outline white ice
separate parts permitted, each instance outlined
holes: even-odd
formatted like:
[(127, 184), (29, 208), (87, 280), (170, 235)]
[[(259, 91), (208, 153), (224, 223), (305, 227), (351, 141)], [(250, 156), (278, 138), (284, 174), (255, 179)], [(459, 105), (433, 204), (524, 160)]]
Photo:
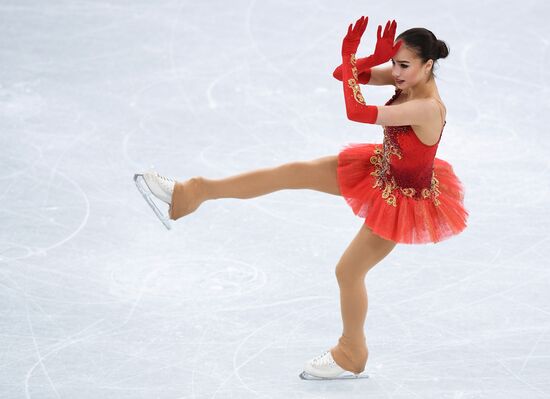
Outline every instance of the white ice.
[[(73, 1), (1, 0), (0, 9), (0, 399), (253, 398), (550, 398), (550, 160), (550, 89), (550, 6), (545, 0), (436, 2), (432, 1), (195, 1), (169, 0)], [(373, 49), (377, 24), (396, 18), (399, 31), (424, 25), (449, 44), (451, 56), (439, 62), (438, 87), (448, 109), (447, 122), (437, 156), (450, 162), (466, 187), (465, 206), (471, 214), (465, 232), (435, 245), (400, 245), (368, 274), (369, 309), (365, 328), (370, 354), (366, 370), (371, 378), (358, 381), (303, 381), (298, 378), (304, 362), (334, 345), (341, 332), (338, 288), (333, 268), (362, 223), (341, 197), (308, 190), (285, 190), (249, 200), (227, 199), (205, 202), (196, 213), (177, 221), (170, 232), (157, 220), (134, 186), (132, 175), (152, 167), (166, 175), (182, 179), (198, 175), (219, 178), (262, 167), (332, 155), (349, 142), (382, 142), (381, 127), (350, 122), (345, 115), (341, 83), (332, 78), (347, 25), (364, 13), (371, 19), (359, 52), (365, 55)], [(367, 87), (363, 91), (371, 103), (382, 104), (394, 91), (389, 87)]]

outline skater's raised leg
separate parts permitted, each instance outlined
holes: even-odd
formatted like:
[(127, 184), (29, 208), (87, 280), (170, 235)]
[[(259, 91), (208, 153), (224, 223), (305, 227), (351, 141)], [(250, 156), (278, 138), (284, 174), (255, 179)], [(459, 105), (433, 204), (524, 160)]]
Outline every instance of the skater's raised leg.
[(368, 298), (364, 280), (368, 271), (392, 251), (396, 243), (382, 238), (374, 234), (364, 223), (358, 233), (347, 248), (338, 263), (335, 270), (340, 290), (341, 313), (343, 322), (343, 331), (337, 345), (331, 349), (332, 356), (338, 365), (344, 369), (356, 373), (361, 373), (365, 368), (368, 357), (368, 350), (364, 330), (364, 326), (368, 305)]
[(170, 218), (175, 220), (196, 210), (204, 201), (223, 198), (231, 198), (246, 199), (256, 197), (284, 189), (310, 189), (336, 195), (341, 195), (338, 187), (336, 171), (338, 162), (336, 156), (328, 156), (308, 161), (297, 161), (284, 164), (278, 166), (259, 169), (220, 179), (210, 179), (203, 177), (196, 177), (183, 182), (176, 182), (170, 207)]

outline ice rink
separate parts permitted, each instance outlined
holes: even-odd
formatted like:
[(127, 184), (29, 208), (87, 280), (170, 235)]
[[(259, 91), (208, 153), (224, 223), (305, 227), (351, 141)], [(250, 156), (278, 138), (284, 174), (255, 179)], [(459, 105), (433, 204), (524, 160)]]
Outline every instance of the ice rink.
[[(0, 399), (62, 399), (435, 398), (550, 399), (550, 134), (547, 123), (550, 112), (550, 4), (545, 0), (507, 1), (256, 1), (186, 0), (62, 1), (0, 0)], [(341, 62), (340, 47), (348, 25), (362, 14), (371, 18), (358, 53), (361, 57), (373, 52), (377, 25), (396, 18), (398, 33), (418, 25), (430, 29), (450, 46), (450, 55), (436, 69), (439, 90), (449, 112), (437, 156), (451, 163), (465, 187), (465, 205), (470, 214), (465, 232), (435, 245), (399, 245), (366, 276), (369, 306), (365, 330), (369, 347), (368, 379), (349, 381), (303, 381), (297, 377), (306, 361), (335, 345), (342, 330), (335, 265), (363, 223), (341, 197), (310, 190), (284, 190), (248, 200), (226, 199), (205, 202), (196, 212), (175, 222), (171, 232), (162, 227), (138, 192), (131, 177), (152, 167), (181, 181), (193, 176), (220, 178), (258, 168), (337, 154), (347, 142), (382, 142), (382, 127), (351, 122), (346, 117), (341, 83), (332, 78), (332, 70)], [(382, 105), (393, 93), (393, 87), (364, 87), (363, 92), (370, 103)]]

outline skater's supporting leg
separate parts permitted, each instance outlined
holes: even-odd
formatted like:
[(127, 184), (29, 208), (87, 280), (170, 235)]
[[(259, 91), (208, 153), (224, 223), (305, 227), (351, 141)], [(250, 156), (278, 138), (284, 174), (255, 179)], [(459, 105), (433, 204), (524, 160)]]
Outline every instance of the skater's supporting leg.
[(259, 169), (220, 179), (211, 179), (200, 177), (191, 179), (186, 182), (178, 182), (175, 187), (170, 212), (170, 217), (175, 220), (195, 210), (204, 201), (223, 198), (231, 198), (248, 199), (284, 189), (309, 189), (337, 195), (341, 195), (338, 187), (336, 171), (337, 167), (337, 156), (328, 156), (308, 161), (300, 161), (292, 162), (273, 167)]
[(368, 350), (364, 330), (364, 326), (368, 305), (368, 298), (364, 280), (367, 272), (391, 252), (397, 243), (382, 238), (374, 234), (364, 223), (360, 230), (347, 248), (336, 266), (336, 274), (340, 290), (341, 313), (343, 322), (343, 331), (338, 343), (331, 351), (334, 359), (338, 365), (347, 370), (359, 373), (364, 370), (368, 357)]

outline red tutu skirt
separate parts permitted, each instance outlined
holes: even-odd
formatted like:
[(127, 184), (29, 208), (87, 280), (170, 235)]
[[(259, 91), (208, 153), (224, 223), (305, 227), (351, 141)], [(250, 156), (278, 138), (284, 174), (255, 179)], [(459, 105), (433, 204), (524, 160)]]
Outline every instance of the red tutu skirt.
[(401, 194), (400, 190), (395, 190), (391, 193), (396, 196), (396, 206), (389, 205), (382, 195), (382, 189), (375, 186), (376, 177), (370, 174), (375, 171), (375, 165), (371, 163), (371, 158), (374, 154), (375, 147), (381, 144), (359, 143), (346, 146), (338, 155), (337, 175), (340, 192), (355, 214), (365, 219), (364, 223), (376, 234), (383, 238), (399, 243), (411, 244), (436, 243), (459, 233), (465, 229), (468, 212), (463, 206), (464, 190), (462, 183), (454, 173), (451, 165), (440, 158), (434, 158), (434, 175), (439, 183), (438, 206), (431, 198), (423, 199), (416, 199)]

